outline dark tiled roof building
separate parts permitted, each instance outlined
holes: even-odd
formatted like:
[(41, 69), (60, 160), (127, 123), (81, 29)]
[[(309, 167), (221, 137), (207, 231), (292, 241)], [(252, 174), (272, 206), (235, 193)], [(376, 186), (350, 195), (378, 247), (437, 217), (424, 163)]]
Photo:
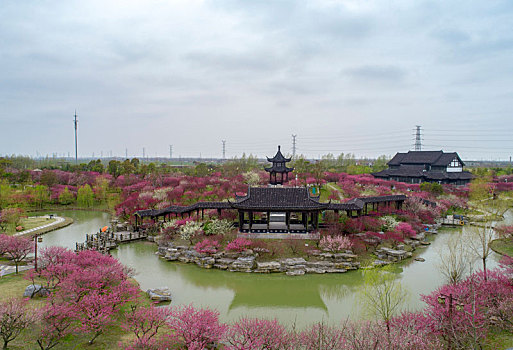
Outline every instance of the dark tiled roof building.
[(410, 151), (407, 153), (397, 153), (388, 163), (389, 169), (372, 174), (374, 177), (383, 179), (409, 183), (434, 182), (445, 184), (463, 185), (468, 183), (472, 178), (471, 172), (463, 171), (464, 163), (456, 152), (448, 153), (441, 151)]

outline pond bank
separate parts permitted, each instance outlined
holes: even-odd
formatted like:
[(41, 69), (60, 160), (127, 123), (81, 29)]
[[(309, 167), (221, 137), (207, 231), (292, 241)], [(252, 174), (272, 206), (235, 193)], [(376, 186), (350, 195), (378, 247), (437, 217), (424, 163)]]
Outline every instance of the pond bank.
[(35, 235), (39, 235), (48, 233), (70, 225), (75, 221), (73, 219), (68, 217), (54, 216), (55, 221), (49, 224), (22, 231), (15, 234), (14, 236)]

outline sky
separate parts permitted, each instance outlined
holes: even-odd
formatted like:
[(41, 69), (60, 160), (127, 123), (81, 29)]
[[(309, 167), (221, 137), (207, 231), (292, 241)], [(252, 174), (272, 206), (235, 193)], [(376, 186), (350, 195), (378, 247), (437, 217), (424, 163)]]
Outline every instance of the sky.
[(171, 144), (173, 157), (222, 157), (222, 140), (226, 140), (226, 158), (239, 157), (244, 153), (261, 157), (274, 155), (278, 144), (287, 155), (292, 153), (292, 135), (296, 135), (296, 152), (313, 159), (325, 154), (353, 153), (358, 157), (375, 157), (413, 150), (415, 125), (421, 125), (423, 150), (457, 151), (463, 160), (508, 160), (513, 153), (513, 1), (460, 1), (274, 0), (270, 1), (200, 0), (158, 1), (154, 0), (20, 1), (3, 0), (0, 6), (0, 155), (19, 154), (37, 156), (74, 154), (73, 116), (76, 110), (78, 118), (78, 157), (129, 156), (169, 156)]

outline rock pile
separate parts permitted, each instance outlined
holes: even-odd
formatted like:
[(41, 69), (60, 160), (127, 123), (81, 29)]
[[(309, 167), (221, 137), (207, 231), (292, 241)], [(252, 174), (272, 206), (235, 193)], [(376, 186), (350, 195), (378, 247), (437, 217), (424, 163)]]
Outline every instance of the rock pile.
[(203, 268), (215, 268), (235, 272), (258, 273), (284, 273), (290, 276), (299, 276), (308, 273), (343, 273), (349, 270), (354, 270), (360, 267), (359, 263), (355, 261), (357, 256), (351, 253), (329, 253), (321, 252), (315, 253), (312, 260), (306, 260), (302, 258), (289, 258), (276, 261), (272, 261), (262, 262), (256, 261), (258, 254), (250, 250), (240, 253), (221, 252), (213, 254), (198, 253), (194, 249), (184, 246), (159, 246), (157, 254), (169, 261), (179, 261), (185, 263), (194, 263)]

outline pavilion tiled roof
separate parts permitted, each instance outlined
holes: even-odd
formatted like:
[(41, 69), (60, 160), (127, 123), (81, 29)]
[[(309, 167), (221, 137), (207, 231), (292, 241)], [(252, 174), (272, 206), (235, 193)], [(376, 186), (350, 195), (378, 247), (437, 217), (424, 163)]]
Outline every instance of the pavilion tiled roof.
[(275, 162), (272, 166), (272, 167), (267, 168), (263, 168), (268, 172), (285, 173), (291, 172), (295, 169), (293, 168), (289, 168), (285, 166), (283, 167), (277, 167)]
[(290, 162), (291, 160), (291, 158), (285, 158), (281, 152), (281, 146), (278, 146), (278, 150), (275, 156), (272, 158), (267, 157), (267, 161), (275, 163), (276, 162)]
[(232, 207), (237, 209), (260, 210), (265, 211), (269, 209), (277, 210), (318, 210), (327, 209), (329, 203), (320, 203), (319, 198), (310, 196), (307, 188), (301, 187), (298, 188), (294, 187), (269, 187), (265, 188), (257, 187), (250, 187), (246, 196), (244, 197), (239, 197), (236, 202), (232, 203)]

